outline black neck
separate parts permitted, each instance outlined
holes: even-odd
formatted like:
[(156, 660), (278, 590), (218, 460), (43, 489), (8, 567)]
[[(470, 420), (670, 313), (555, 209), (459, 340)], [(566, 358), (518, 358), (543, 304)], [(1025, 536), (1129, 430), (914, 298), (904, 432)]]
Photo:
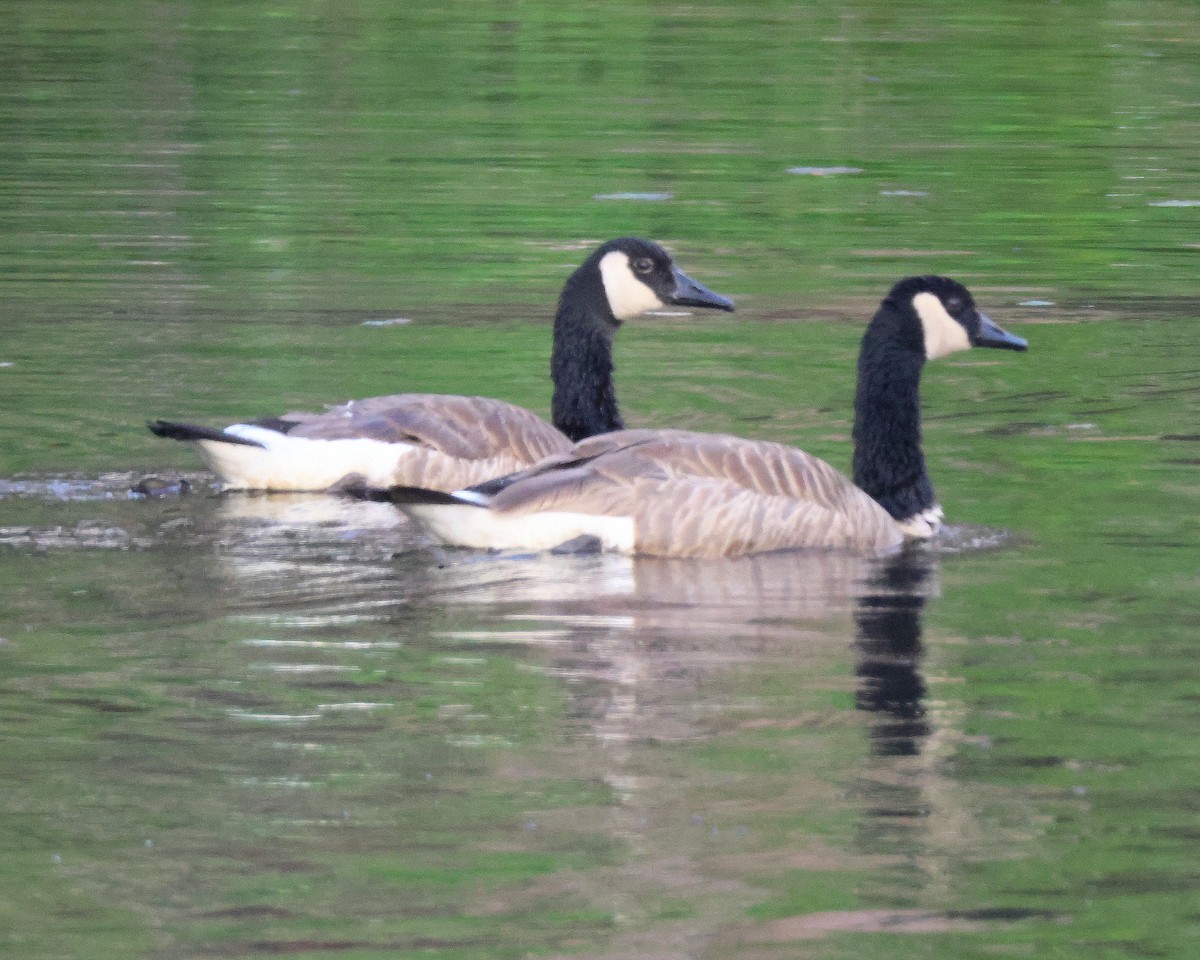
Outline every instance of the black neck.
[[(588, 291), (580, 289), (587, 281), (577, 275), (568, 282), (560, 299), (555, 321), (551, 371), (554, 388), (552, 403), (552, 419), (554, 426), (574, 441), (624, 428), (615, 396), (612, 353), (613, 339), (619, 323), (608, 308), (603, 289)], [(594, 306), (586, 307), (580, 304), (604, 304), (602, 308)], [(601, 284), (597, 276), (592, 282)]]
[(919, 387), (925, 354), (918, 344), (900, 342), (892, 336), (896, 318), (886, 304), (871, 322), (864, 337), (858, 363), (858, 379), (855, 408), (853, 475), (855, 483), (886, 509), (896, 520), (905, 520), (935, 505), (936, 500), (921, 448)]

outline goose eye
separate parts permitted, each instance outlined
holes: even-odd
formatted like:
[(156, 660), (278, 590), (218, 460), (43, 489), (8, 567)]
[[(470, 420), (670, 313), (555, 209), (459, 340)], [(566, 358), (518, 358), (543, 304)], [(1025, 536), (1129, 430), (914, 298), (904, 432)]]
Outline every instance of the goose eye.
[(634, 261), (633, 265), (636, 272), (642, 274), (648, 274), (652, 272), (654, 268), (653, 260), (649, 258), (640, 258)]
[(949, 313), (955, 314), (959, 312), (963, 309), (964, 305), (962, 298), (956, 296), (952, 296), (944, 302)]

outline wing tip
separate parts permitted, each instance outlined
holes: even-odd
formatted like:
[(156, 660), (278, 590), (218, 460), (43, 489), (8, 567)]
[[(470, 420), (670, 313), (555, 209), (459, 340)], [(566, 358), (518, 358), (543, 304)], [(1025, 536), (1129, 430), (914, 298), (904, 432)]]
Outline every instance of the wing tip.
[(330, 491), (355, 499), (389, 503), (399, 506), (418, 505), (449, 505), (482, 507), (487, 505), (475, 497), (415, 486), (394, 485), (389, 487), (378, 487), (368, 484), (362, 475), (356, 474), (344, 479), (334, 486)]
[(487, 507), (487, 500), (476, 495), (447, 492), (425, 488), (396, 485), (382, 491), (387, 501), (399, 505), (441, 505), (464, 506), (483, 508)]
[(264, 445), (258, 441), (242, 437), (212, 428), (160, 419), (146, 421), (147, 428), (157, 436), (184, 442), (192, 442), (205, 440), (258, 447), (262, 448)]

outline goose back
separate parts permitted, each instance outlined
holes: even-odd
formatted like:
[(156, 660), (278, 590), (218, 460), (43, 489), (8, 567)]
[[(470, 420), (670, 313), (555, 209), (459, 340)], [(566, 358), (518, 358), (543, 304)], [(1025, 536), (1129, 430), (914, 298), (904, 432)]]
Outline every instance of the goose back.
[(506, 451), (516, 460), (529, 464), (570, 448), (570, 443), (562, 433), (528, 410), (507, 402), (486, 397), (434, 394), (406, 393), (352, 401), (319, 414), (292, 414), (283, 419), (295, 421), (295, 426), (286, 431), (290, 436), (326, 440), (365, 437), (385, 442), (413, 443), (450, 456), (473, 460), (493, 458)]

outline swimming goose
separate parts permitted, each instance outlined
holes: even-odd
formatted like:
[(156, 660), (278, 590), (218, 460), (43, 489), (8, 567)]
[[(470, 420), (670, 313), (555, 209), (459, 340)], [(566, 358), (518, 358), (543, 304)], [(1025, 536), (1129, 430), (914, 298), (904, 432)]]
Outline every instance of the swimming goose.
[(481, 397), (431, 394), (399, 394), (348, 402), (319, 414), (295, 413), (216, 429), (162, 420), (150, 421), (147, 427), (158, 436), (196, 443), (202, 456), (221, 479), (224, 489), (320, 492), (352, 476), (371, 486), (411, 485), (450, 491), (531, 466), (549, 455), (569, 450), (573, 441), (623, 427), (613, 385), (612, 339), (623, 321), (669, 304), (733, 311), (732, 301), (705, 288), (678, 268), (661, 245), (638, 238), (618, 238), (599, 246), (566, 281), (559, 298), (554, 326), (551, 368), (553, 384), (552, 426), (529, 411), (500, 400)]
[(845, 548), (872, 553), (892, 551), (907, 540), (928, 538), (936, 532), (942, 518), (921, 452), (919, 382), (925, 361), (974, 346), (1026, 350), (1026, 341), (1001, 329), (979, 310), (964, 286), (942, 276), (906, 278), (892, 288), (867, 327), (860, 350), (854, 428), (854, 482), (825, 462), (798, 449), (771, 442), (675, 430), (627, 430), (589, 438), (530, 469), (451, 494), (407, 488), (371, 492), (372, 497), (391, 500), (443, 543), (478, 548), (546, 549), (566, 545), (670, 557), (721, 557), (800, 548)]

